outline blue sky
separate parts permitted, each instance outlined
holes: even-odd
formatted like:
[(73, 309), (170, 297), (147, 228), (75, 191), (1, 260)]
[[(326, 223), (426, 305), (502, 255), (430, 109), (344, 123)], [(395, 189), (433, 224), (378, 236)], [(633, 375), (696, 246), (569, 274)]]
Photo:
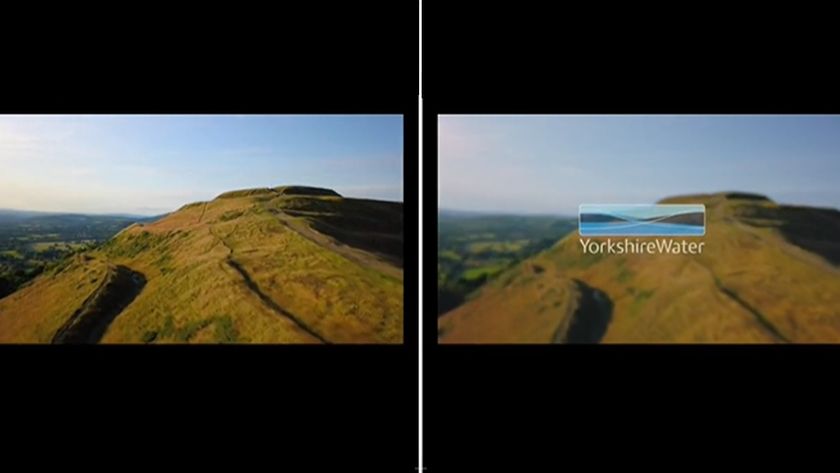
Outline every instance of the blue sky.
[(595, 115), (531, 116), (458, 116), (439, 117), (439, 207), (447, 209), (576, 215), (579, 203), (652, 203), (671, 195), (735, 190), (762, 193), (778, 202), (839, 208), (840, 204), (840, 116), (728, 115), (669, 116)]
[(145, 116), (141, 115), (42, 115), (26, 116), (0, 115), (0, 208), (97, 213), (125, 213), (151, 215), (171, 211), (186, 203), (211, 199), (222, 192), (245, 188), (297, 184), (331, 188), (345, 196), (403, 201), (403, 123), (400, 115), (328, 115), (324, 116), (220, 115)]

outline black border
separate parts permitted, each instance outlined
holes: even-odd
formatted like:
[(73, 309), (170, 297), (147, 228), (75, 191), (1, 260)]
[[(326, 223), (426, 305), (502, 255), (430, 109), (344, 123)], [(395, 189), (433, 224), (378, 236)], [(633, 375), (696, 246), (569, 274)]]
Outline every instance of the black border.
[[(610, 457), (612, 451), (619, 461), (649, 460), (651, 454), (691, 444), (707, 445), (743, 444), (746, 440), (768, 441), (770, 431), (785, 435), (784, 424), (811, 416), (818, 418), (834, 404), (838, 389), (830, 374), (840, 365), (840, 345), (818, 344), (782, 345), (703, 344), (519, 345), (438, 345), (437, 340), (437, 223), (438, 200), (437, 171), (437, 110), (465, 112), (460, 103), (437, 107), (434, 100), (424, 102), (424, 246), (423, 279), (424, 293), (423, 335), (424, 463), (430, 471), (526, 471), (590, 461), (599, 462), (600, 455)], [(840, 115), (840, 103), (828, 99), (822, 103), (804, 101), (794, 106), (766, 106), (776, 112), (832, 111)], [(578, 113), (555, 107), (549, 102), (536, 106), (503, 104), (494, 113)], [(650, 109), (680, 111), (685, 109), (659, 102)], [(728, 110), (749, 111), (749, 104), (735, 103)], [(599, 102), (593, 110), (612, 109)], [(619, 104), (612, 113), (623, 113), (626, 109)], [(487, 104), (469, 108), (486, 112)], [(712, 447), (704, 453), (714, 456), (719, 452)]]
[[(226, 451), (286, 453), (270, 459), (279, 466), (312, 471), (353, 466), (369, 471), (416, 471), (418, 435), (418, 221), (418, 105), (416, 97), (406, 97), (374, 110), (400, 113), (403, 117), (404, 289), (404, 342), (392, 345), (206, 345), (192, 346), (94, 345), (0, 345), (0, 359), (4, 359), (5, 389), (0, 389), (0, 401), (18, 411), (24, 421), (20, 427), (39, 425), (50, 428), (66, 425), (105, 425), (119, 431), (150, 421), (153, 429), (171, 422), (179, 426), (178, 432), (158, 432), (158, 442), (182, 443), (182, 435), (194, 441), (220, 442), (210, 434), (223, 437)], [(122, 113), (133, 113), (137, 110), (103, 102), (81, 110), (71, 107), (76, 114), (118, 109)], [(285, 109), (270, 103), (261, 107), (285, 114)], [(51, 103), (37, 110), (68, 111)], [(342, 114), (346, 109), (327, 107), (320, 110)], [(182, 112), (189, 106), (153, 109)], [(266, 457), (257, 455), (242, 461), (259, 460), (262, 467)], [(212, 109), (232, 113), (217, 104)], [(251, 110), (246, 104), (233, 110)], [(124, 424), (111, 424), (123, 418)]]
[[(357, 469), (368, 471), (416, 471), (418, 439), (417, 269), (418, 219), (418, 5), (410, 2), (345, 3), (292, 5), (119, 6), (102, 9), (79, 5), (24, 11), (10, 8), (0, 38), (6, 46), (0, 84), (0, 113), (287, 114), (400, 114), (404, 116), (404, 249), (405, 325), (403, 345), (338, 345), (313, 347), (272, 345), (214, 346), (0, 346), (4, 375), (0, 395), (8, 436), (36, 448), (24, 461), (93, 459), (124, 455), (125, 461), (155, 468), (179, 460), (193, 468), (263, 469), (267, 465), (290, 471)], [(17, 446), (10, 442), (6, 449), (12, 462)]]
[[(423, 335), (424, 463), (430, 471), (524, 471), (570, 467), (579, 463), (595, 465), (613, 458), (625, 467), (639, 460), (644, 467), (691, 445), (700, 448), (690, 453), (692, 461), (717, 457), (730, 446), (754, 441), (770, 443), (769, 434), (790, 435), (787, 425), (832, 409), (837, 390), (830, 374), (840, 363), (840, 345), (530, 345), (438, 345), (436, 317), (438, 176), (437, 114), (840, 114), (840, 93), (826, 82), (837, 73), (816, 76), (793, 69), (770, 81), (759, 71), (736, 67), (726, 83), (707, 82), (723, 72), (717, 67), (693, 80), (658, 89), (659, 83), (641, 85), (649, 76), (613, 75), (609, 81), (589, 75), (559, 81), (551, 87), (527, 82), (540, 75), (532, 69), (510, 72), (482, 86), (475, 85), (496, 71), (493, 67), (472, 71), (447, 71), (446, 77), (456, 77), (453, 90), (424, 92), (424, 190)], [(609, 90), (607, 82), (621, 81), (620, 90)], [(732, 57), (722, 56), (724, 65), (734, 64)], [(599, 67), (595, 75), (609, 72)]]

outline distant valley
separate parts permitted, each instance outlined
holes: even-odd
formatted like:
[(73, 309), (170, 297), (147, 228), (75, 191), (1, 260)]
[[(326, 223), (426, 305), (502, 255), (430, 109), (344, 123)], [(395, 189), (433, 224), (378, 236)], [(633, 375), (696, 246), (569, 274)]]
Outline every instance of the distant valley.
[(151, 217), (120, 215), (96, 215), (25, 211), (0, 209), (0, 298), (13, 292), (45, 270), (56, 264), (69, 255), (92, 248), (111, 237), (124, 228), (134, 223), (152, 221), (160, 217)]

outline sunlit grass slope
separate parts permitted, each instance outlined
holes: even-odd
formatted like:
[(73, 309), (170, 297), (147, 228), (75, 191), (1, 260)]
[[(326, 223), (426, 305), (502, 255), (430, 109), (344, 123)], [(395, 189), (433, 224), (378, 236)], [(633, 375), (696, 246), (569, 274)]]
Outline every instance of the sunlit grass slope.
[(402, 204), (343, 198), (330, 190), (304, 187), (279, 187), (228, 192), (209, 202), (190, 203), (155, 223), (129, 226), (104, 245), (79, 257), (87, 260), (71, 264), (64, 272), (41, 276), (28, 287), (0, 301), (0, 341), (47, 342), (92, 291), (89, 275), (110, 266), (123, 266), (145, 277), (145, 283), (135, 298), (110, 323), (100, 341), (104, 343), (396, 343), (402, 342), (403, 310), (402, 255)]
[[(701, 255), (647, 254), (613, 255), (584, 255), (576, 231), (542, 253), (502, 274), (471, 300), (440, 319), (440, 340), (445, 343), (537, 341), (545, 343), (561, 340), (572, 341), (574, 337), (563, 337), (561, 332), (576, 324), (603, 324), (599, 341), (622, 343), (778, 343), (840, 342), (840, 269), (836, 264), (840, 241), (840, 211), (779, 205), (763, 197), (738, 192), (670, 198), (662, 202), (706, 203), (707, 228), (705, 249)], [(603, 294), (606, 304), (593, 304), (585, 311), (579, 307), (582, 297), (571, 290), (560, 296), (571, 280), (580, 281), (580, 286)], [(532, 270), (542, 268), (538, 275)]]
[(0, 300), (0, 343), (49, 343), (57, 332), (83, 302), (96, 291), (108, 273), (108, 264), (102, 260), (83, 255), (76, 255), (67, 259), (59, 266), (35, 279), (16, 292)]

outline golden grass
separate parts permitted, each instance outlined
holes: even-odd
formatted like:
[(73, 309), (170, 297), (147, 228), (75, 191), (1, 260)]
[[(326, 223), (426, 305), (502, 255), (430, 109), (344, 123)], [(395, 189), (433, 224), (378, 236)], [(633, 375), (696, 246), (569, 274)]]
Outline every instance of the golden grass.
[(550, 343), (556, 328), (566, 323), (576, 307), (578, 293), (572, 281), (558, 273), (554, 267), (540, 273), (535, 273), (532, 263), (523, 263), (510, 270), (513, 280), (509, 286), (492, 283), (481, 290), (480, 294), (470, 302), (450, 312), (439, 320), (439, 333), (442, 340), (449, 343)]
[(87, 259), (81, 255), (76, 255), (60, 273), (56, 274), (51, 273), (40, 276), (31, 284), (0, 300), (0, 343), (49, 343), (57, 330), (67, 321), (76, 309), (82, 305), (83, 301), (97, 289), (106, 276), (108, 266), (102, 259)]

